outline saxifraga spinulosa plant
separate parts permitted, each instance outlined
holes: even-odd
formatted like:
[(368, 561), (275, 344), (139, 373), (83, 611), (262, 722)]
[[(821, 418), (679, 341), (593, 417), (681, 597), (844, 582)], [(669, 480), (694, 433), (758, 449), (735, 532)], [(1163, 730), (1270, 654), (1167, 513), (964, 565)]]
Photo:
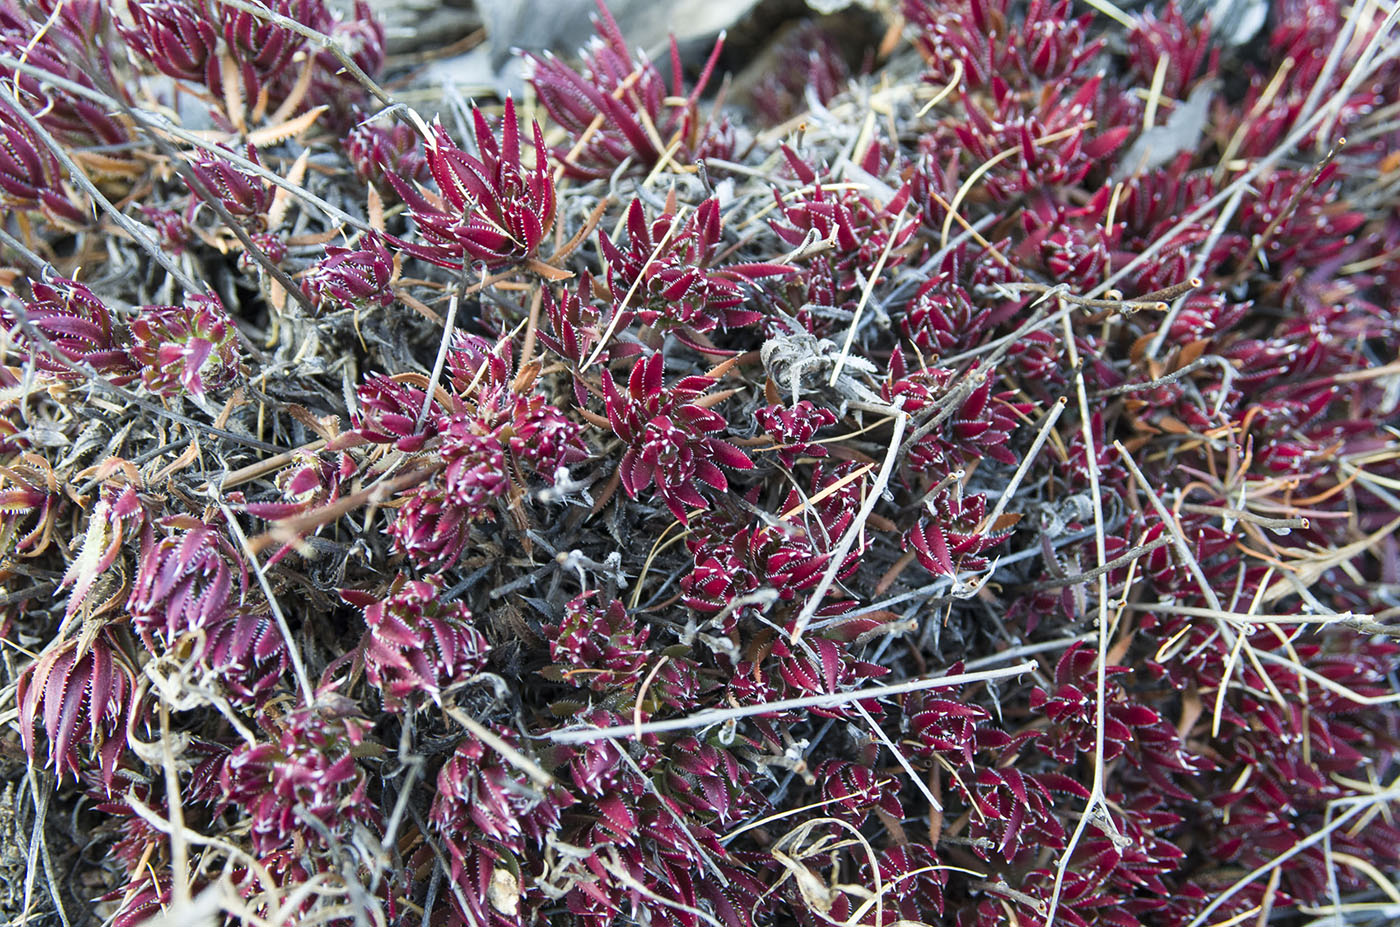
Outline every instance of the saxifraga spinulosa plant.
[(881, 6), (887, 40), (859, 63), (821, 18), (778, 39), (770, 71), (727, 83), (721, 47), (653, 63), (603, 8), (581, 59), (529, 57), (530, 96), (415, 113), (384, 88), (403, 86), (370, 8), (304, 0), (0, 0), (0, 624), (7, 719), (0, 770), (15, 810), (0, 826), (0, 916), (17, 922), (395, 925), (1143, 927), (1386, 923), (1396, 918), (1400, 519), (1400, 325), (1400, 27), (1387, 6), (1273, 0), (1258, 46), (1243, 54), (1173, 4), (1106, 16), (1056, 0), (906, 0)]

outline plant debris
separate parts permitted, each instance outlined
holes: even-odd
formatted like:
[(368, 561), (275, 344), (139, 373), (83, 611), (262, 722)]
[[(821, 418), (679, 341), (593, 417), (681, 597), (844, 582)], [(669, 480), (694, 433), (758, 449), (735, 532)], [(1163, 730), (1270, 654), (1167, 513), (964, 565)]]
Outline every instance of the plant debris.
[(314, 925), (1048, 925), (1109, 927), (1382, 922), (1395, 918), (1400, 489), (1400, 12), (1390, 3), (1274, 0), (1265, 44), (1247, 58), (1176, 8), (1072, 14), (1068, 0), (903, 0), (866, 72), (854, 77), (819, 24), (790, 32), (746, 98), (729, 100), (718, 46), (698, 73), (639, 54), (600, 3), (596, 37), (577, 62), (529, 58), (529, 98), (419, 112), (395, 97), (411, 83), (363, 1), (341, 19), (321, 0), (0, 0), (0, 313), (0, 596), (5, 716), (0, 914), (13, 923)]

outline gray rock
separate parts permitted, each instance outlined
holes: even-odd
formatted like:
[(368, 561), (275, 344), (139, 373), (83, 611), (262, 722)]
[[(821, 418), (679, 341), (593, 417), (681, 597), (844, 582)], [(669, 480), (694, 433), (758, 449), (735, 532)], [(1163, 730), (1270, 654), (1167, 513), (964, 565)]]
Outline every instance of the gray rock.
[[(464, 37), (481, 26), (481, 17), (471, 0), (368, 0), (370, 6), (385, 27), (387, 49), (390, 54), (401, 54), (448, 45)], [(354, 8), (353, 0), (332, 0), (332, 5), (344, 13)]]
[(857, 6), (869, 9), (875, 8), (879, 0), (806, 0), (807, 5), (814, 11), (822, 15), (829, 15), (846, 9), (852, 6)]
[[(593, 33), (591, 18), (596, 9), (594, 0), (478, 0), (478, 8), (486, 28), (493, 63), (498, 69), (505, 64), (514, 48), (533, 51), (550, 50), (570, 55), (582, 46)], [(680, 41), (709, 37), (734, 24), (754, 7), (759, 0), (674, 0), (667, 2), (652, 0), (611, 0), (608, 5), (623, 34), (636, 46), (657, 52), (662, 51), (671, 33)]]
[[(450, 85), (468, 97), (483, 92), (520, 95), (524, 91), (523, 63), (516, 51), (550, 51), (571, 59), (595, 34), (592, 20), (597, 11), (595, 0), (476, 0), (476, 12), (486, 30), (486, 42), (470, 52), (432, 63), (418, 78), (423, 85)], [(762, 0), (675, 0), (663, 3), (652, 0), (609, 0), (608, 7), (629, 43), (659, 58), (666, 54), (671, 34), (684, 46), (707, 42), (748, 15)], [(430, 3), (434, 0), (413, 0), (417, 3)]]
[[(1261, 31), (1266, 24), (1269, 8), (1269, 0), (1178, 0), (1182, 15), (1187, 22), (1197, 22), (1203, 17), (1208, 16), (1215, 39), (1223, 44), (1238, 48), (1249, 44)], [(1160, 13), (1165, 4), (1165, 0), (1115, 0), (1116, 4), (1126, 12), (1135, 13), (1150, 8)]]
[(1120, 180), (1137, 171), (1147, 171), (1167, 163), (1182, 151), (1194, 151), (1199, 148), (1209, 114), (1209, 105), (1217, 89), (1211, 82), (1204, 81), (1196, 87), (1187, 100), (1177, 105), (1163, 125), (1156, 125), (1140, 134), (1132, 146), (1120, 160), (1115, 179)]
[(1205, 15), (1209, 16), (1213, 33), (1218, 40), (1226, 44), (1238, 47), (1247, 45), (1258, 35), (1265, 25), (1268, 16), (1269, 6), (1267, 0), (1188, 0), (1183, 6), (1183, 13), (1191, 20)]

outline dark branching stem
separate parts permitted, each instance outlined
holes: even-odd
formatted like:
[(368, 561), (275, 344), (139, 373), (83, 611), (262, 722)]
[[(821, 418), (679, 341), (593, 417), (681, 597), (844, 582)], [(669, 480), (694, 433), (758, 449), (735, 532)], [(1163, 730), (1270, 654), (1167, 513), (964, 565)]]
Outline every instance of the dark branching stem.
[[(148, 136), (196, 195), (215, 211), (222, 223), (233, 232), (245, 249), (302, 308), (308, 314), (314, 314), (316, 308), (310, 299), (293, 280), (254, 243), (245, 229), (228, 211), (224, 204), (208, 188), (170, 143), (144, 124), (129, 105), (117, 94), (110, 97), (132, 121), (142, 125)], [(84, 70), (95, 83), (99, 77), (84, 66)]]
[(18, 255), (26, 261), (41, 275), (48, 278), (52, 278), (61, 276), (53, 265), (35, 252), (24, 243), (15, 238), (0, 224), (0, 242), (12, 249)]
[[(277, 446), (206, 423), (150, 402), (131, 392), (108, 381), (87, 363), (76, 362), (64, 355), (43, 332), (33, 325), (21, 301), (16, 299), (11, 307), (18, 324), (30, 340), (41, 347), (51, 358), (84, 377), (91, 386), (103, 392), (120, 397), (125, 402), (151, 414), (177, 422), (191, 428), (247, 446), (274, 453), (283, 450)], [(36, 256), (1, 228), (0, 241), (24, 255), (36, 259), (36, 268), (41, 274), (51, 277), (58, 276), (53, 267)]]
[(1232, 283), (1237, 283), (1244, 279), (1268, 242), (1287, 219), (1293, 216), (1303, 195), (1317, 183), (1323, 172), (1335, 159), (1340, 152), (1347, 144), (1346, 137), (1339, 137), (1324, 157), (1316, 164), (1307, 181), (1296, 185), (1283, 209), (1278, 211), (1260, 234), (1253, 239), (1250, 249), (1241, 263)]
[(5, 594), (0, 597), (0, 607), (35, 599), (52, 591), (58, 587), (58, 582), (46, 582), (37, 584), (28, 588)]
[(263, 5), (242, 0), (221, 0), (221, 5), (243, 11), (302, 36), (328, 50), (356, 81), (385, 107), (398, 109), (397, 101), (387, 94), (379, 84), (369, 77), (336, 40), (291, 18), (275, 12)]
[(1173, 372), (1149, 381), (1130, 383), (1098, 391), (1095, 396), (1099, 398), (1121, 395), (1132, 392), (1152, 389), (1169, 384), (1209, 364), (1222, 362), (1216, 355), (1208, 355), (1197, 359)]
[(55, 156), (75, 182), (135, 241), (145, 250), (189, 293), (202, 293), (206, 290), (188, 276), (160, 247), (144, 226), (126, 215), (106, 198), (64, 148), (20, 102), (7, 84), (0, 82), (0, 101), (11, 107), (37, 137)]
[(1145, 544), (1134, 548), (1100, 566), (1084, 572), (1054, 579), (1019, 585), (1013, 588), (1034, 591), (1067, 587), (1088, 581), (1100, 575), (1125, 566), (1148, 553), (1173, 542), (1174, 538), (1169, 535), (1165, 535)]
[(965, 399), (982, 384), (986, 374), (975, 372), (961, 378), (959, 383), (938, 401), (939, 410), (930, 418), (921, 423), (915, 431), (903, 441), (902, 451), (906, 453), (925, 437), (939, 427), (961, 408)]

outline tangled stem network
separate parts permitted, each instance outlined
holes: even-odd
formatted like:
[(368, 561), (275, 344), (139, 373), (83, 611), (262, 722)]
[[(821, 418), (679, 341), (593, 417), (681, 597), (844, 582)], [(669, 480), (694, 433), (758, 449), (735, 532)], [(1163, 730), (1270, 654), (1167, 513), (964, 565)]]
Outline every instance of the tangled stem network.
[(0, 917), (16, 923), (289, 925), (871, 927), (919, 924), (1096, 927), (1388, 923), (1397, 917), (1400, 525), (1400, 22), (1393, 3), (1273, 0), (1262, 44), (1246, 56), (1176, 7), (1074, 14), (1067, 0), (902, 0), (868, 14), (880, 42), (858, 72), (824, 18), (781, 35), (750, 79), (727, 83), (721, 42), (692, 71), (676, 45), (657, 63), (633, 48), (604, 5), (580, 58), (529, 57), (530, 96), (420, 113), (387, 93), (405, 74), (365, 2), (337, 14), (325, 0), (0, 0), (0, 679), (5, 705)]

